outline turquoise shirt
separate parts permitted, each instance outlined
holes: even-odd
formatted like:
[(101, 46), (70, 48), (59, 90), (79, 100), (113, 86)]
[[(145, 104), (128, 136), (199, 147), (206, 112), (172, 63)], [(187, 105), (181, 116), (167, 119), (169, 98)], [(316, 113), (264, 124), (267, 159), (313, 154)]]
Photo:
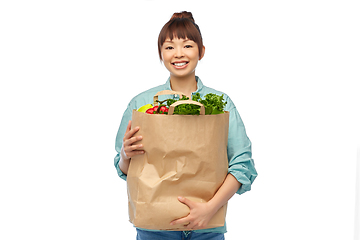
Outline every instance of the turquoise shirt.
[[(224, 111), (229, 111), (230, 114), (229, 119), (229, 127), (227, 151), (229, 164), (228, 173), (232, 174), (241, 184), (241, 187), (238, 189), (237, 194), (241, 194), (251, 189), (251, 185), (256, 178), (257, 174), (252, 157), (251, 148), (251, 143), (246, 134), (245, 128), (241, 118), (234, 104), (228, 96), (224, 93), (205, 86), (203, 84), (201, 80), (196, 75), (197, 86), (197, 90), (191, 94), (199, 93), (202, 98), (209, 93), (220, 95), (224, 94), (224, 98), (227, 103)], [(133, 98), (128, 105), (123, 115), (116, 139), (115, 148), (118, 154), (114, 157), (114, 164), (118, 174), (122, 179), (126, 180), (126, 176), (119, 167), (120, 153), (123, 139), (128, 123), (132, 116), (132, 110), (140, 107), (153, 102), (153, 96), (158, 92), (164, 90), (171, 90), (170, 77), (165, 84), (153, 88), (141, 93)], [(196, 230), (196, 232), (213, 232), (226, 233), (226, 223), (224, 227), (200, 230)], [(159, 97), (159, 101), (170, 98), (179, 99), (173, 95), (164, 95)]]

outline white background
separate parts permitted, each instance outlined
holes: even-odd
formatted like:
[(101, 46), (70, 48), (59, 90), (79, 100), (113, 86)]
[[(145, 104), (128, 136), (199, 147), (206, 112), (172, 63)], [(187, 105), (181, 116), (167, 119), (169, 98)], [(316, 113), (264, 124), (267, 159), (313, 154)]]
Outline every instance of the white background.
[(157, 56), (157, 38), (161, 28), (175, 11), (191, 11), (202, 32), (206, 49), (205, 57), (198, 65), (197, 72), (204, 84), (227, 93), (237, 106), (253, 145), (253, 155), (259, 175), (250, 192), (232, 198), (229, 204), (227, 220), (228, 227), (227, 240), (249, 239), (253, 240), (272, 239), (283, 240), (310, 239), (345, 240), (354, 238), (355, 229), (356, 159), (359, 167), (359, 66), (360, 62), (359, 1), (322, 1), (318, 0), (290, 1), (127, 1), (83, 1), (79, 0), (47, 1), (14, 1), (0, 2), (0, 99), (1, 105), (0, 144), (0, 239), (135, 239), (135, 230), (128, 221), (126, 183), (119, 178), (113, 165), (115, 136), (128, 101), (138, 93), (165, 82), (169, 75)]

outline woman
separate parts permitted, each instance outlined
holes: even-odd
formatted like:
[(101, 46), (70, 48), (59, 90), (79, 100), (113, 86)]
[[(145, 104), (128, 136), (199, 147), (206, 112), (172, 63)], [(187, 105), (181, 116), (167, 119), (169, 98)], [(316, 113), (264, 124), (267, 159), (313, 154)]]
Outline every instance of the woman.
[(212, 240), (224, 239), (224, 234), (226, 231), (226, 225), (222, 227), (209, 229), (204, 229), (214, 214), (236, 193), (241, 194), (249, 190), (257, 175), (251, 155), (251, 143), (247, 137), (243, 123), (235, 106), (231, 100), (226, 94), (204, 86), (200, 78), (195, 75), (195, 71), (198, 61), (204, 57), (205, 49), (203, 45), (201, 33), (190, 12), (182, 12), (180, 13), (175, 13), (169, 21), (164, 26), (159, 34), (158, 43), (159, 56), (170, 73), (170, 77), (165, 84), (148, 90), (134, 97), (129, 104), (123, 116), (116, 140), (116, 149), (118, 153), (114, 160), (115, 166), (120, 177), (126, 180), (126, 176), (131, 158), (135, 155), (144, 154), (143, 146), (137, 143), (143, 136), (132, 137), (139, 129), (138, 127), (131, 129), (131, 118), (132, 110), (152, 102), (152, 98), (157, 92), (167, 89), (182, 92), (187, 96), (191, 97), (194, 93), (200, 93), (201, 97), (209, 93), (214, 93), (220, 95), (224, 94), (224, 98), (227, 103), (225, 110), (230, 112), (228, 146), (228, 157), (229, 165), (228, 174), (224, 182), (213, 198), (209, 201), (205, 203), (194, 202), (180, 196), (178, 200), (190, 208), (190, 214), (183, 218), (172, 221), (169, 225), (178, 224), (188, 224), (187, 228), (193, 231), (150, 231), (143, 229), (137, 229), (137, 240), (158, 239), (214, 239)]

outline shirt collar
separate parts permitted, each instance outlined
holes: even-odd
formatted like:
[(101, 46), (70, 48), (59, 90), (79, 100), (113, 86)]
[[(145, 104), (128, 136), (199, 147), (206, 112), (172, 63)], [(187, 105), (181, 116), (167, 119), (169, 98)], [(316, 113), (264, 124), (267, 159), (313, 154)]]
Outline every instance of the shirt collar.
[[(201, 80), (198, 76), (195, 76), (195, 77), (197, 84), (197, 90), (194, 92), (198, 92), (203, 88), (203, 84)], [(170, 76), (165, 84), (166, 89), (168, 90), (172, 90), (171, 87), (170, 80)]]

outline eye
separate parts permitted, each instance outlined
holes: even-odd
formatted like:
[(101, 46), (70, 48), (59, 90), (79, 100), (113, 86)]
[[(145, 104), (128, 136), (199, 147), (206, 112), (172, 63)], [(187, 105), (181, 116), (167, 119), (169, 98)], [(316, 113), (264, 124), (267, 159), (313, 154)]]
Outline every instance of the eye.
[(174, 48), (171, 46), (169, 46), (164, 49), (170, 50)]
[(185, 48), (192, 48), (192, 45), (185, 45)]

